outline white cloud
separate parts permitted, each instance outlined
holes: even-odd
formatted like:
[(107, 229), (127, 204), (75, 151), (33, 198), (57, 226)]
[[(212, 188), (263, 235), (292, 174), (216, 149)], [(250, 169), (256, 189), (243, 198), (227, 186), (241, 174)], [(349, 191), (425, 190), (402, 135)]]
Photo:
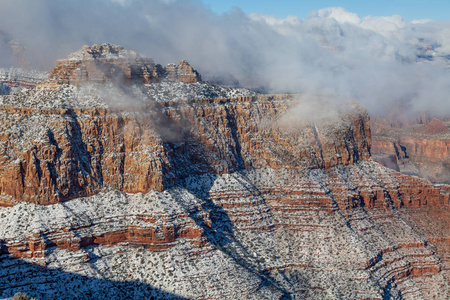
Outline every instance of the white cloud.
[(272, 15), (266, 15), (254, 13), (251, 13), (249, 16), (251, 20), (258, 21), (262, 21), (272, 26), (293, 25), (299, 25), (301, 22), (299, 17), (290, 15), (285, 18), (278, 18)]
[(389, 37), (393, 34), (397, 33), (408, 25), (406, 21), (400, 16), (395, 15), (390, 17), (367, 17), (363, 18), (360, 24), (361, 28), (372, 30), (384, 36)]
[[(115, 43), (144, 54), (163, 64), (186, 59), (204, 74), (204, 78), (215, 75), (231, 74), (243, 82), (255, 86), (264, 86), (280, 92), (302, 92), (314, 94), (335, 94), (337, 99), (351, 98), (361, 102), (373, 112), (381, 111), (399, 103), (408, 103), (408, 107), (419, 109), (431, 109), (450, 112), (450, 96), (448, 60), (445, 56), (450, 55), (450, 23), (426, 21), (407, 22), (399, 16), (379, 17), (362, 17), (341, 8), (329, 8), (312, 12), (304, 20), (294, 16), (283, 18), (253, 14), (248, 16), (238, 9), (221, 15), (216, 15), (198, 1), (129, 0), (63, 1), (41, 0), (3, 0), (0, 15), (0, 27), (6, 40), (14, 39), (26, 46), (28, 61), (50, 68), (56, 58), (61, 58), (87, 44), (108, 42)], [(0, 55), (3, 64), (10, 63), (8, 47), (0, 37)], [(431, 59), (426, 65), (419, 63)]]
[(351, 13), (340, 7), (329, 7), (331, 8), (326, 8), (315, 11), (309, 14), (309, 17), (328, 18), (336, 20), (339, 23), (347, 23), (359, 25), (361, 21), (358, 15), (354, 13)]

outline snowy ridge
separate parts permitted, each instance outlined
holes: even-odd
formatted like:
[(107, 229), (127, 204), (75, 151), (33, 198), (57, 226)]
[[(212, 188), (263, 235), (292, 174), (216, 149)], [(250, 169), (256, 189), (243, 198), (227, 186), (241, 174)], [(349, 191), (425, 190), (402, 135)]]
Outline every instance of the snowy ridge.
[[(9, 297), (19, 290), (44, 299), (66, 294), (83, 299), (95, 298), (100, 299), (151, 296), (174, 300), (179, 295), (187, 298), (232, 299), (278, 299), (284, 295), (295, 297), (315, 299), (328, 297), (346, 299), (364, 298), (381, 299), (386, 296), (402, 299), (404, 290), (416, 299), (426, 299), (425, 290), (443, 300), (448, 294), (448, 281), (440, 270), (442, 265), (433, 248), (426, 245), (426, 238), (401, 217), (409, 210), (381, 207), (390, 203), (381, 201), (379, 208), (367, 209), (363, 206), (346, 211), (337, 202), (342, 197), (353, 197), (363, 185), (375, 192), (382, 185), (386, 190), (395, 189), (403, 184), (397, 174), (373, 162), (361, 162), (353, 165), (336, 167), (329, 170), (302, 170), (272, 169), (250, 170), (231, 174), (190, 176), (178, 186), (163, 192), (151, 192), (147, 194), (129, 194), (113, 191), (43, 207), (26, 202), (9, 208), (0, 208), (0, 236), (7, 246), (23, 240), (29, 241), (31, 234), (54, 239), (49, 233), (58, 228), (72, 228), (70, 238), (75, 241), (92, 234), (101, 238), (103, 233), (137, 227), (152, 228), (183, 225), (203, 231), (200, 245), (194, 237), (181, 237), (170, 243), (170, 247), (161, 251), (151, 251), (145, 243), (121, 242), (112, 245), (94, 244), (72, 250), (51, 246), (44, 250), (46, 256), (15, 260), (6, 255), (1, 262), (0, 275), (0, 296)], [(142, 220), (142, 215), (159, 216), (154, 223)], [(326, 198), (332, 205), (332, 214), (323, 209)], [(422, 277), (405, 276), (410, 272), (422, 272), (427, 275)], [(46, 269), (38, 269), (28, 264), (45, 265)], [(94, 280), (106, 280), (95, 286)]]
[(6, 106), (45, 109), (90, 108), (94, 107), (113, 108), (128, 108), (144, 106), (152, 102), (163, 102), (172, 101), (177, 102), (183, 100), (196, 100), (218, 98), (234, 99), (238, 97), (257, 96), (257, 93), (247, 89), (226, 87), (211, 84), (203, 82), (190, 84), (179, 82), (164, 81), (164, 82), (145, 85), (134, 85), (128, 88), (120, 88), (111, 83), (103, 84), (90, 84), (79, 87), (68, 85), (63, 85), (52, 88), (44, 87), (38, 87), (28, 90), (23, 90), (17, 93), (10, 95), (0, 95), (0, 106)]

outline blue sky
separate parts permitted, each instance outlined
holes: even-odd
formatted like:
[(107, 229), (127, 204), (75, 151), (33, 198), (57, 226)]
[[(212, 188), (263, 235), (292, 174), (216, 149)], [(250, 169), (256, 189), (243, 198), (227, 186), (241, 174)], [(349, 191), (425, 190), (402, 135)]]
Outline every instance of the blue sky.
[(276, 1), (272, 0), (202, 0), (205, 4), (210, 6), (213, 11), (220, 14), (228, 11), (233, 7), (237, 6), (247, 14), (254, 12), (264, 14), (273, 15), (277, 17), (285, 17), (288, 15), (295, 15), (303, 18), (310, 12), (314, 10), (329, 7), (342, 7), (351, 12), (356, 13), (360, 16), (382, 16), (401, 15), (405, 20), (426, 19), (430, 19), (438, 21), (450, 20), (450, 0), (381, 0), (375, 1), (353, 0), (332, 1), (328, 0), (280, 0)]

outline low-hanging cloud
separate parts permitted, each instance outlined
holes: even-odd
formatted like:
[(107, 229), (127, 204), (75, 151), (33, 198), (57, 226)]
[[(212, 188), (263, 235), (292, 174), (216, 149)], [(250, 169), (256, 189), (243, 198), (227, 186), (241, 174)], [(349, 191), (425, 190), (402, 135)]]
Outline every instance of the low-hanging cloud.
[(76, 1), (30, 0), (5, 0), (1, 2), (0, 21), (0, 65), (6, 65), (13, 62), (8, 44), (11, 39), (24, 46), (27, 62), (34, 67), (50, 69), (55, 59), (61, 58), (87, 44), (108, 42), (118, 44), (146, 55), (163, 64), (186, 59), (203, 74), (205, 79), (231, 74), (245, 86), (262, 87), (270, 91), (328, 95), (336, 95), (336, 99), (351, 99), (361, 102), (373, 114), (393, 110), (396, 106), (412, 112), (425, 111), (450, 114), (450, 73), (449, 69), (450, 49), (450, 22), (416, 21), (406, 21), (399, 16), (381, 17), (362, 17), (340, 8), (329, 8), (311, 12), (304, 20), (294, 16), (280, 19), (270, 16), (254, 14), (246, 15), (239, 8), (218, 16), (197, 0), (80, 0)]

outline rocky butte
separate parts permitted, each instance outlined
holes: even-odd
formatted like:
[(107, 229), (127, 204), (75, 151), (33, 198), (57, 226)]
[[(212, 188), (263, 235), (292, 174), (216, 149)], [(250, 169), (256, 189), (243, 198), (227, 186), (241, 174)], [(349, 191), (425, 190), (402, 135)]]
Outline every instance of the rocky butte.
[(371, 133), (368, 114), (357, 103), (341, 109), (333, 119), (316, 122), (295, 119), (294, 111), (308, 104), (292, 95), (263, 95), (248, 90), (223, 87), (202, 82), (198, 73), (186, 62), (162, 68), (151, 61), (121, 47), (106, 44), (85, 47), (58, 63), (48, 79), (34, 87), (0, 97), (0, 297), (10, 297), (19, 291), (40, 299), (64, 298), (71, 299), (376, 299), (448, 299), (450, 268), (449, 186), (435, 186), (426, 180), (400, 173), (376, 163), (371, 156)]
[(122, 47), (109, 44), (102, 44), (104, 45), (83, 46), (80, 50), (69, 55), (66, 59), (57, 61), (55, 69), (51, 72), (49, 81), (57, 85), (66, 84), (78, 86), (89, 82), (94, 83), (104, 83), (108, 81), (113, 81), (119, 85), (130, 84), (138, 82), (147, 83), (156, 83), (163, 80), (172, 81), (180, 81), (186, 83), (195, 83), (202, 80), (197, 71), (192, 68), (187, 61), (181, 61), (179, 65), (170, 64), (163, 68), (161, 65), (154, 63), (152, 59), (144, 58), (140, 56), (134, 51), (127, 51)]

